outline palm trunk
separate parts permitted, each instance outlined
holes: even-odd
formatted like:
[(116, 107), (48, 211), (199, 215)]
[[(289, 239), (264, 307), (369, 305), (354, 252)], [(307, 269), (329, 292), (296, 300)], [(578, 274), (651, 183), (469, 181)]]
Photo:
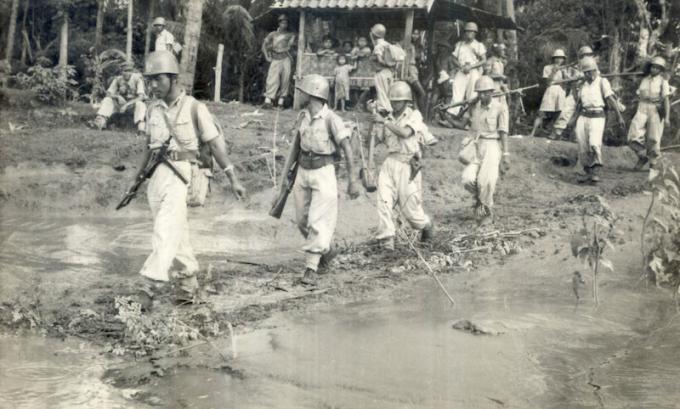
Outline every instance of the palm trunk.
[(180, 64), (180, 69), (179, 82), (185, 89), (188, 94), (191, 94), (193, 90), (194, 80), (199, 44), (202, 22), (202, 16), (204, 0), (192, 0), (186, 2), (184, 12), (186, 22), (185, 24), (184, 47), (182, 53)]
[(16, 23), (18, 12), (19, 0), (13, 0), (12, 3), (10, 16), (9, 27), (7, 38), (7, 42), (5, 56), (8, 66), (12, 67), (11, 66), (11, 60), (13, 55), (16, 27)]
[(63, 19), (60, 32), (60, 41), (59, 62), (59, 66), (63, 67), (68, 65), (68, 42), (69, 20), (68, 14), (65, 9), (64, 12)]
[(152, 25), (155, 13), (156, 7), (156, 0), (150, 0), (149, 5), (148, 11), (147, 28), (145, 38), (145, 42), (144, 55), (145, 61), (150, 51), (151, 41)]
[(126, 52), (127, 60), (132, 62), (132, 50), (133, 28), (133, 12), (134, 2), (133, 0), (129, 0), (128, 6), (127, 25), (127, 31)]
[[(620, 37), (620, 31), (616, 30), (614, 34), (609, 56), (609, 73), (616, 73), (620, 72), (622, 63), (622, 47)], [(616, 90), (620, 89), (621, 77), (614, 77), (611, 81), (612, 87)]]
[(95, 48), (98, 52), (101, 48), (103, 28), (103, 22), (105, 7), (105, 0), (98, 0), (97, 3), (98, 3), (96, 20), (95, 37)]
[(22, 34), (22, 38), (21, 40), (23, 45), (21, 49), (21, 55), (20, 59), (22, 66), (26, 64), (26, 58), (29, 53), (30, 43), (27, 42), (26, 30), (27, 18), (30, 0), (26, 0), (24, 4), (23, 14), (22, 19), (22, 25), (21, 30)]

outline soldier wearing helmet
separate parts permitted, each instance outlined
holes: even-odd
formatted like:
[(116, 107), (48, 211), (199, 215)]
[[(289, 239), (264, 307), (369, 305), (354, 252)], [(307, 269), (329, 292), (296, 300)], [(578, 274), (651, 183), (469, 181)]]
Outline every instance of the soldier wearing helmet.
[(386, 145), (387, 157), (381, 167), (378, 179), (377, 194), (377, 204), (379, 223), (376, 239), (387, 250), (394, 250), (395, 227), (393, 220), (393, 208), (398, 205), (402, 214), (413, 229), (421, 231), (421, 241), (431, 240), (433, 235), (433, 223), (422, 207), (422, 172), (419, 172), (422, 155), (422, 146), (432, 145), (438, 141), (429, 131), (420, 112), (412, 107), (413, 99), (411, 87), (405, 81), (397, 81), (392, 84), (389, 91), (389, 98), (394, 111), (391, 115), (385, 118), (378, 114), (374, 114), (374, 121), (385, 125), (382, 134), (378, 134), (378, 141)]
[(385, 40), (386, 32), (386, 27), (382, 24), (375, 24), (370, 31), (370, 37), (374, 46), (373, 50), (373, 54), (377, 67), (374, 76), (374, 84), (376, 92), (376, 96), (377, 110), (387, 114), (393, 111), (389, 100), (388, 93), (391, 85), (394, 80), (394, 65), (386, 59), (386, 55), (389, 51), (390, 44)]
[(578, 51), (577, 55), (579, 60), (580, 60), (586, 57), (594, 57), (594, 53), (591, 47), (589, 46), (582, 46)]
[[(474, 90), (475, 84), (478, 78), (482, 75), (483, 69), (486, 59), (487, 50), (483, 44), (475, 39), (478, 32), (477, 24), (473, 22), (467, 22), (464, 27), (464, 39), (456, 44), (453, 53), (453, 63), (458, 69), (453, 79), (452, 88), (452, 103), (455, 103), (474, 98), (477, 94)], [(461, 107), (450, 108), (448, 112), (453, 115), (458, 115)]]
[[(200, 268), (190, 245), (187, 216), (187, 202), (188, 186), (174, 171), (179, 172), (186, 180), (193, 181), (196, 172), (203, 172), (196, 166), (200, 143), (209, 144), (214, 159), (229, 179), (235, 196), (240, 199), (245, 193), (227, 156), (226, 144), (206, 106), (185, 93), (178, 83), (179, 66), (175, 57), (169, 50), (150, 53), (146, 61), (144, 74), (149, 82), (150, 90), (156, 99), (150, 103), (147, 113), (147, 148), (144, 164), (161, 146), (168, 144), (167, 160), (173, 165), (174, 169), (162, 163), (158, 165), (150, 179), (147, 191), (148, 202), (154, 219), (154, 229), (151, 252), (139, 273), (148, 281), (142, 286), (148, 295), (153, 295), (152, 288), (159, 282), (167, 282), (172, 278), (178, 280), (178, 301), (192, 302), (198, 290), (195, 274)], [(170, 271), (175, 260), (182, 266), (179, 270)], [(137, 175), (138, 179), (146, 165), (143, 165)]]
[(145, 84), (142, 75), (136, 71), (133, 61), (127, 61), (122, 64), (122, 74), (114, 78), (111, 83), (106, 92), (106, 97), (102, 100), (101, 105), (96, 115), (93, 125), (100, 130), (106, 128), (108, 122), (111, 116), (117, 113), (125, 113), (132, 109), (133, 113), (133, 121), (137, 129), (137, 133), (143, 134), (145, 130), (146, 100)]
[(650, 179), (656, 177), (656, 165), (661, 154), (660, 145), (664, 127), (670, 127), (670, 98), (671, 90), (668, 81), (664, 78), (663, 73), (666, 69), (666, 62), (662, 57), (656, 56), (647, 63), (644, 70), (646, 75), (642, 80), (637, 90), (639, 101), (636, 113), (631, 122), (628, 134), (629, 147), (636, 153), (638, 160), (634, 168), (636, 171), (642, 170), (648, 162), (650, 167)]
[[(477, 82), (475, 86), (479, 101), (474, 104), (471, 108), (470, 126), (469, 135), (464, 142), (464, 149), (474, 154), (465, 160), (466, 166), (462, 174), (462, 182), (466, 190), (473, 194), (475, 199), (474, 209), (476, 218), (480, 224), (486, 224), (493, 221), (493, 198), (499, 175), (508, 172), (510, 165), (507, 134), (509, 126), (509, 115), (507, 106), (491, 96), (495, 91), (495, 85), (493, 79), (487, 76), (482, 76)], [(461, 154), (461, 162), (465, 155)]]
[(318, 268), (326, 268), (335, 253), (332, 242), (337, 220), (338, 204), (337, 182), (334, 164), (342, 149), (344, 153), (349, 177), (348, 193), (351, 199), (359, 197), (359, 187), (355, 170), (350, 142), (351, 132), (345, 125), (341, 118), (328, 107), (329, 83), (323, 76), (316, 74), (308, 74), (295, 85), (300, 92), (300, 101), (302, 108), (296, 122), (294, 143), (285, 164), (280, 185), (280, 192), (289, 189), (287, 175), (294, 163), (298, 164), (293, 190), (297, 225), (305, 240), (302, 249), (305, 253), (305, 270), (302, 283), (308, 285), (315, 285)]
[(576, 98), (577, 102), (576, 113), (572, 119), (570, 125), (575, 122), (574, 130), (579, 147), (579, 162), (583, 166), (585, 174), (578, 178), (578, 183), (590, 183), (594, 184), (600, 181), (599, 173), (603, 165), (602, 156), (602, 142), (606, 118), (605, 105), (609, 104), (610, 109), (617, 114), (619, 125), (623, 127), (624, 123), (614, 93), (608, 80), (600, 76), (595, 58), (587, 57), (580, 60), (580, 69), (583, 73), (585, 80), (578, 91)]
[(566, 60), (566, 53), (561, 49), (555, 49), (551, 57), (552, 63), (543, 67), (543, 78), (547, 87), (544, 93), (539, 110), (530, 136), (536, 136), (537, 129), (542, 126), (544, 121), (548, 119), (557, 119), (563, 107), (566, 97), (566, 90), (561, 86), (553, 83), (570, 77), (571, 75), (564, 64)]
[(166, 28), (166, 20), (162, 17), (156, 17), (153, 22), (153, 32), (156, 37), (154, 44), (154, 51), (169, 51), (177, 55), (178, 55), (182, 48), (175, 40), (173, 34), (169, 32)]
[(287, 30), (288, 26), (288, 17), (283, 14), (278, 17), (278, 26), (277, 30), (268, 34), (264, 39), (261, 50), (266, 60), (269, 64), (264, 95), (265, 99), (263, 108), (271, 108), (274, 100), (277, 100), (277, 106), (283, 108), (284, 103), (289, 91), (291, 74), (292, 74), (292, 59), (290, 51), (295, 42), (295, 35)]
[[(486, 61), (484, 68), (484, 75), (491, 77), (494, 81), (496, 92), (504, 92), (508, 91), (506, 84), (506, 77), (504, 74), (505, 65), (507, 64), (506, 55), (506, 47), (504, 43), (493, 44), (491, 51), (491, 56)], [(507, 100), (505, 96), (497, 97), (500, 102), (507, 104)]]

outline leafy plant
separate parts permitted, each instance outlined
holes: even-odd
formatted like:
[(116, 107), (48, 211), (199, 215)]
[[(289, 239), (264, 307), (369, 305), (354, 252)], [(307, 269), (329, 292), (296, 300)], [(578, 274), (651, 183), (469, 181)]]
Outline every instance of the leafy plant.
[(74, 99), (78, 94), (75, 88), (77, 82), (73, 79), (76, 75), (76, 71), (74, 67), (70, 65), (62, 67), (55, 67), (49, 68), (40, 64), (36, 64), (28, 69), (25, 73), (20, 73), (16, 75), (16, 79), (20, 87), (32, 90), (36, 92), (38, 100), (44, 103), (52, 105), (61, 105), (68, 100)]
[(664, 284), (676, 284), (680, 276), (680, 178), (676, 170), (669, 161), (661, 161), (655, 170), (659, 173), (651, 182), (652, 196), (642, 228), (641, 239), (641, 251), (643, 259), (643, 270), (646, 277), (652, 276), (657, 286)]
[(95, 55), (92, 48), (88, 54), (83, 56), (84, 63), (89, 74), (84, 80), (91, 88), (89, 93), (84, 95), (92, 105), (98, 102), (106, 95), (107, 79), (111, 72), (120, 72), (120, 65), (125, 61), (126, 57), (125, 53), (119, 49), (112, 48)]
[(603, 256), (606, 247), (614, 248), (612, 241), (616, 234), (614, 228), (618, 219), (612, 212), (607, 204), (601, 196), (595, 196), (596, 205), (593, 211), (584, 210), (582, 221), (582, 228), (573, 234), (570, 241), (573, 256), (581, 260), (591, 269), (592, 277), (592, 289), (595, 306), (599, 306), (599, 297), (598, 276), (602, 267), (606, 268), (613, 272), (613, 265), (611, 261)]

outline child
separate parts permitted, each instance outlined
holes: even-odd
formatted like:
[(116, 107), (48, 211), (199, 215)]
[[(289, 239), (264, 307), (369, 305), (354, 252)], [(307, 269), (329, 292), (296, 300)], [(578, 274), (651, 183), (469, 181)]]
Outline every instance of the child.
[(320, 56), (324, 56), (326, 55), (331, 56), (335, 56), (336, 54), (335, 50), (333, 50), (333, 41), (331, 37), (329, 36), (324, 36), (322, 45), (323, 44), (321, 49), (317, 51), (317, 55)]
[(354, 59), (352, 54), (353, 48), (351, 41), (344, 41), (341, 48), (337, 51), (339, 55), (343, 55), (348, 59)]
[(350, 86), (350, 80), (349, 73), (355, 69), (356, 69), (356, 63), (351, 65), (347, 63), (347, 57), (344, 55), (340, 55), (336, 58), (338, 64), (335, 69), (335, 98), (334, 109), (338, 109), (338, 100), (340, 103), (340, 107), (341, 111), (345, 112), (345, 101), (349, 100)]
[(357, 41), (357, 45), (352, 49), (352, 58), (356, 60), (356, 59), (361, 58), (366, 58), (371, 56), (372, 52), (371, 48), (368, 45), (368, 40), (364, 37), (359, 37)]

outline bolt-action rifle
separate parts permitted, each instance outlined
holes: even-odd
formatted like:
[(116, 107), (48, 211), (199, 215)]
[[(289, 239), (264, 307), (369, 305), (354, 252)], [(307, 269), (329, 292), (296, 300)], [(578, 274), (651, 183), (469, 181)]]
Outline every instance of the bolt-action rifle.
[[(627, 72), (617, 73), (601, 74), (600, 76), (604, 78), (622, 77), (631, 76), (637, 76), (644, 75), (644, 72)], [(557, 85), (568, 84), (583, 81), (585, 80), (585, 76), (577, 76), (553, 82), (549, 85)]]
[[(440, 110), (444, 110), (455, 107), (462, 106), (471, 105), (479, 101), (479, 96), (471, 99), (448, 104), (441, 104), (435, 107), (435, 109)], [(540, 85), (536, 84), (528, 86), (506, 91), (502, 92), (496, 92), (492, 94), (492, 98), (518, 93), (520, 94), (529, 89), (537, 88)]]

